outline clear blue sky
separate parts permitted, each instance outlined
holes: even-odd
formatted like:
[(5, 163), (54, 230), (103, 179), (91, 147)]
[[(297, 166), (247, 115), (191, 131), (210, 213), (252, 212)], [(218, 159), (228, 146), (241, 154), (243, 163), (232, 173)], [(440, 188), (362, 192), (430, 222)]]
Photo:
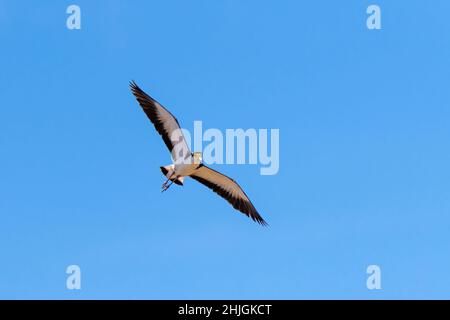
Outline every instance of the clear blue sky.
[[(447, 0), (381, 1), (342, 0), (298, 1), (225, 0), (217, 1), (11, 1), (0, 0), (0, 298), (370, 298), (450, 298), (450, 124), (450, 26), (448, 22), (450, 4)], [(202, 120), (205, 128), (280, 128), (280, 172), (274, 176), (261, 176), (256, 165), (222, 165), (214, 167), (238, 180), (271, 227), (264, 229), (235, 211), (207, 188), (193, 181), (160, 194), (163, 178), (158, 167), (170, 162), (169, 153), (131, 95), (127, 84), (132, 79), (168, 107), (188, 130), (195, 120)], [(366, 27), (366, 7), (375, 2), (382, 9), (382, 31), (369, 31)], [(70, 291), (65, 288), (67, 265), (78, 264), (82, 270), (82, 291)], [(82, 8), (82, 30), (66, 29), (66, 7), (74, 2)], [(366, 268), (375, 263), (382, 269), (382, 291), (366, 289)]]

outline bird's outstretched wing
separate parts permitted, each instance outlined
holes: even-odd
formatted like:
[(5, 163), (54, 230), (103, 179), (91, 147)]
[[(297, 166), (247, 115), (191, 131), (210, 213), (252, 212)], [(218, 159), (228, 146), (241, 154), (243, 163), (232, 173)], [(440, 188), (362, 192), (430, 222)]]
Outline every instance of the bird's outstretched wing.
[(238, 184), (232, 179), (202, 164), (190, 177), (203, 184), (228, 201), (233, 207), (246, 215), (265, 227), (267, 224), (257, 211), (246, 194)]
[(191, 157), (191, 153), (182, 132), (179, 124), (176, 118), (171, 113), (155, 100), (138, 87), (138, 86), (133, 80), (130, 84), (131, 90), (145, 113), (155, 127), (158, 133), (161, 135), (164, 142), (171, 153), (175, 163), (184, 161), (189, 162)]

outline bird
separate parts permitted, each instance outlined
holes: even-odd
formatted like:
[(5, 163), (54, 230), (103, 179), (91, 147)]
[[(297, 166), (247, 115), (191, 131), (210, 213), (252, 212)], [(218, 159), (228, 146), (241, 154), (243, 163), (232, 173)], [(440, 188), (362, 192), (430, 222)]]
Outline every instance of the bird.
[(183, 135), (180, 124), (173, 114), (162, 105), (145, 92), (132, 80), (130, 86), (131, 91), (144, 112), (154, 126), (172, 155), (173, 163), (169, 165), (160, 167), (162, 174), (167, 178), (162, 186), (162, 192), (166, 191), (174, 183), (179, 186), (183, 186), (185, 177), (189, 177), (204, 185), (226, 200), (236, 209), (262, 226), (268, 226), (267, 222), (260, 215), (246, 194), (236, 181), (229, 177), (205, 165), (202, 161), (202, 152), (191, 152)]

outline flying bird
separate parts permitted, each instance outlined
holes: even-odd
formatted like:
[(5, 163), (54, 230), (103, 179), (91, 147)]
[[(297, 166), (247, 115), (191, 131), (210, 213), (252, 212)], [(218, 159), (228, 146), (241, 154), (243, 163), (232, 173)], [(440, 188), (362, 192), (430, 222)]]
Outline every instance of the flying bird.
[(263, 226), (268, 225), (257, 211), (248, 197), (237, 182), (223, 174), (208, 167), (202, 163), (202, 156), (201, 152), (191, 152), (185, 139), (178, 121), (168, 110), (138, 87), (138, 86), (133, 80), (130, 85), (133, 94), (163, 140), (170, 152), (174, 163), (170, 165), (160, 167), (163, 174), (167, 179), (162, 186), (162, 192), (166, 191), (173, 183), (183, 186), (185, 176), (189, 177), (203, 184), (229, 202), (233, 207)]

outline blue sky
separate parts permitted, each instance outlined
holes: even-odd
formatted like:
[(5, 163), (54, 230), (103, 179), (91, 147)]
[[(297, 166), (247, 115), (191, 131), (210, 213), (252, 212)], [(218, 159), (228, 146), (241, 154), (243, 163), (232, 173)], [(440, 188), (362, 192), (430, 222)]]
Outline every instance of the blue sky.
[[(450, 298), (450, 232), (450, 147), (450, 91), (448, 85), (450, 76), (449, 1), (380, 1), (263, 1), (259, 0), (183, 1), (0, 1), (0, 151), (0, 298), (114, 299), (257, 298), (279, 299), (334, 298), (340, 299), (421, 298)], [(271, 227), (264, 229), (237, 212), (205, 187), (193, 181), (160, 194), (163, 178), (158, 167), (170, 161), (169, 154), (127, 88), (132, 79), (170, 109), (188, 130), (195, 120), (202, 120), (204, 128), (280, 128), (280, 171), (275, 176), (260, 176), (258, 165), (219, 165), (214, 167), (238, 180)], [(382, 9), (382, 31), (366, 29), (366, 7), (376, 2)], [(82, 30), (66, 29), (66, 6), (75, 3), (81, 7)], [(78, 264), (82, 271), (82, 290), (66, 290), (67, 265)], [(381, 267), (382, 290), (366, 289), (366, 268), (373, 263)]]

